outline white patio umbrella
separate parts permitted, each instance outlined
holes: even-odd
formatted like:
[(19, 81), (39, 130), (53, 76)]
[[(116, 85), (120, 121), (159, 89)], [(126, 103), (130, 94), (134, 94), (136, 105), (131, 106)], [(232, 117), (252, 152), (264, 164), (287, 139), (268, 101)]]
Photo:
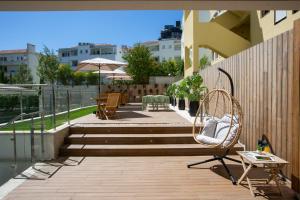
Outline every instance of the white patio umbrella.
[(76, 69), (76, 71), (98, 71), (99, 73), (99, 78), (98, 82), (99, 86), (99, 90), (98, 91), (100, 96), (100, 79), (101, 69), (104, 70), (112, 71), (122, 66), (127, 66), (127, 63), (101, 58), (94, 58), (92, 59), (81, 61)]
[[(108, 78), (111, 79), (114, 81), (115, 79), (113, 78), (117, 75), (126, 75), (126, 72), (122, 70), (119, 68), (112, 71), (106, 70), (100, 70), (100, 73), (103, 74), (108, 74), (112, 75), (112, 78)], [(95, 73), (99, 73), (99, 71), (94, 71), (96, 72), (92, 72)]]

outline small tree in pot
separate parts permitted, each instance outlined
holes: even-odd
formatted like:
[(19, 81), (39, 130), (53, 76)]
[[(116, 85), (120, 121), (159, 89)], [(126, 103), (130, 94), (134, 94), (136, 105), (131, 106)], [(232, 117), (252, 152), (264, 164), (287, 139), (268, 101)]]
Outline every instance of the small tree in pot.
[(199, 102), (200, 100), (203, 96), (207, 89), (208, 88), (203, 85), (203, 78), (198, 74), (193, 74), (195, 75), (186, 78), (186, 83), (188, 90), (186, 98), (187, 97), (189, 101), (189, 112), (190, 116), (195, 116), (199, 107)]
[(181, 83), (177, 86), (176, 95), (176, 96), (179, 100), (178, 105), (178, 109), (181, 110), (185, 110), (185, 99), (184, 99), (187, 95), (188, 91), (189, 93), (188, 89), (186, 79), (185, 79), (180, 82)]
[(172, 85), (168, 85), (170, 86), (168, 87), (166, 92), (170, 99), (170, 102), (172, 106), (176, 106), (176, 102), (175, 91), (177, 87), (175, 84), (170, 84)]

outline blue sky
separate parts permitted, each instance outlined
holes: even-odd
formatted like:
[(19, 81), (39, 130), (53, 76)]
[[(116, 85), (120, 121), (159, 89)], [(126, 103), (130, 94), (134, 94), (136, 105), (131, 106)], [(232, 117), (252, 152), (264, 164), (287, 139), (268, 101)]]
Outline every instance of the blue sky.
[(67, 47), (75, 45), (79, 42), (110, 43), (120, 45), (120, 44), (131, 45), (138, 42), (157, 39), (163, 26), (167, 24), (175, 24), (175, 20), (181, 20), (182, 16), (182, 11), (74, 11), (70, 12), (0, 12), (1, 29), (0, 32), (0, 50), (7, 49), (17, 49), (24, 48), (27, 42), (37, 45), (37, 49), (41, 50), (44, 44), (52, 49), (56, 50), (61, 47)]

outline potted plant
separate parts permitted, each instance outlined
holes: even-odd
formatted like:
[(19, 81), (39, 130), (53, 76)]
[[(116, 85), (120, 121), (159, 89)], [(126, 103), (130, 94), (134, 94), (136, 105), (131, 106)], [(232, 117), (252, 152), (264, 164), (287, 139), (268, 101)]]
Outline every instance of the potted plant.
[(178, 104), (178, 109), (181, 110), (185, 110), (185, 96), (187, 96), (188, 90), (185, 78), (184, 80), (182, 80), (179, 84), (176, 89), (176, 97), (179, 99)]
[(172, 106), (176, 106), (176, 99), (175, 95), (176, 85), (174, 84), (170, 84), (172, 85), (168, 85), (170, 86), (168, 87), (166, 92), (170, 99), (170, 102)]
[(195, 116), (199, 107), (199, 102), (200, 100), (203, 96), (207, 89), (208, 88), (203, 85), (203, 78), (198, 74), (193, 74), (195, 75), (186, 78), (186, 83), (188, 90), (186, 98), (187, 97), (189, 101), (189, 112), (190, 116)]

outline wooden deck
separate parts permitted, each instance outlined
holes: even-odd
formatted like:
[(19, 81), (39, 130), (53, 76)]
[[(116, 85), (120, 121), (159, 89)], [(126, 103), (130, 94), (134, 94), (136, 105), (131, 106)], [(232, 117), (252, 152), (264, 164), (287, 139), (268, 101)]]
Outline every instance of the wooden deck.
[[(74, 120), (77, 124), (70, 129), (71, 135), (66, 139), (66, 143), (83, 146), (102, 145), (99, 149), (107, 149), (114, 145), (112, 150), (118, 150), (125, 145), (137, 152), (144, 153), (128, 158), (128, 152), (121, 156), (120, 152), (113, 157), (104, 157), (68, 157), (64, 163), (70, 163), (74, 164), (74, 160), (81, 160), (73, 166), (67, 165), (62, 166), (52, 177), (45, 180), (27, 180), (4, 198), (6, 200), (62, 200), (127, 199), (137, 199), (154, 200), (159, 199), (186, 200), (190, 199), (213, 200), (227, 200), (236, 199), (240, 200), (261, 199), (293, 199), (294, 192), (287, 186), (282, 186), (283, 197), (278, 196), (277, 189), (274, 185), (257, 187), (258, 196), (254, 199), (246, 186), (234, 186), (227, 177), (223, 168), (218, 162), (203, 165), (188, 169), (185, 164), (211, 158), (207, 156), (178, 156), (178, 152), (182, 154), (181, 145), (191, 147), (195, 144), (190, 139), (191, 123), (180, 117), (174, 112), (149, 112), (141, 111), (139, 105), (132, 105), (120, 109), (119, 114), (120, 118), (116, 120), (99, 120), (93, 114)], [(177, 147), (171, 152), (177, 152), (175, 156), (165, 156), (161, 150), (158, 151), (160, 156), (152, 156), (135, 149), (140, 146), (145, 149), (161, 147), (166, 148), (170, 146)], [(230, 168), (237, 179), (242, 173), (242, 166), (228, 162)], [(262, 173), (256, 173), (255, 178), (261, 177)], [(56, 162), (55, 165), (61, 166)], [(144, 157), (140, 155), (148, 155)]]
[(98, 119), (94, 114), (92, 114), (73, 120), (72, 123), (74, 123), (78, 126), (83, 127), (83, 126), (88, 127), (109, 127), (138, 126), (142, 127), (153, 126), (160, 127), (173, 126), (177, 127), (178, 126), (191, 126), (191, 123), (177, 114), (173, 111), (169, 110), (170, 111), (165, 111), (161, 110), (157, 112), (155, 111), (142, 111), (142, 105), (139, 103), (132, 103), (125, 106), (122, 106), (118, 109), (117, 113), (119, 117), (117, 119), (105, 120)]
[[(64, 166), (55, 174), (50, 178), (46, 180), (27, 180), (7, 196), (3, 199), (8, 200), (16, 200), (20, 199), (25, 200), (56, 200), (111, 199), (147, 199), (151, 200), (162, 199), (181, 199), (185, 200), (190, 199), (213, 200), (218, 199), (223, 200), (236, 199), (240, 200), (261, 199), (292, 199), (293, 192), (286, 186), (282, 186), (283, 197), (278, 196), (276, 186), (258, 187), (258, 196), (254, 199), (247, 188), (242, 186), (235, 186), (225, 177), (223, 169), (218, 162), (189, 169), (185, 166), (189, 162), (198, 161), (209, 157), (193, 157), (86, 157), (79, 165), (73, 166)], [(242, 170), (241, 165), (229, 165), (237, 177), (241, 176)]]

